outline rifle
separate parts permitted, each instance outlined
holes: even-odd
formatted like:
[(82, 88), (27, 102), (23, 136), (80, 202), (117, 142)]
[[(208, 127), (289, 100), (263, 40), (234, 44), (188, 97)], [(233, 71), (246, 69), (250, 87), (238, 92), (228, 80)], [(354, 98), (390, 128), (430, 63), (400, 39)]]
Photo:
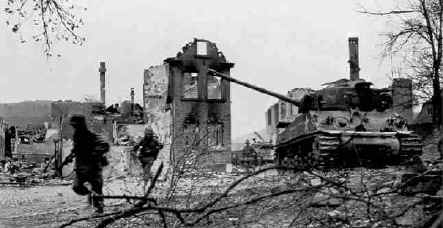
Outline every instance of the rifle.
[(47, 163), (43, 170), (43, 173), (47, 173), (46, 172), (49, 167), (55, 160), (55, 155), (52, 155), (50, 158), (49, 162)]
[[(73, 159), (75, 155), (72, 151), (65, 159), (62, 163), (59, 168), (61, 168), (66, 165), (73, 161)], [(50, 158), (50, 160), (46, 165), (43, 170), (43, 173), (47, 173), (46, 172), (50, 165), (54, 163), (55, 161), (55, 155), (52, 155)]]
[(61, 168), (66, 165), (72, 162), (75, 156), (75, 154), (72, 150), (71, 152), (65, 159), (62, 163), (59, 168)]

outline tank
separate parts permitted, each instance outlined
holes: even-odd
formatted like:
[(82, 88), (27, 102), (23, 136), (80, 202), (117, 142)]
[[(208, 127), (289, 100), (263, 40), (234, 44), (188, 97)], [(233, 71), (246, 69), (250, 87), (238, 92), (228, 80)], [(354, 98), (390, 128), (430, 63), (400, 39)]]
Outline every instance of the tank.
[(408, 118), (395, 110), (393, 96), (394, 88), (372, 89), (371, 83), (360, 79), (355, 81), (343, 80), (328, 84), (326, 87), (304, 96), (299, 107), (299, 112), (291, 123), (278, 134), (276, 153), (276, 160), (280, 165), (298, 167), (311, 166), (328, 168), (333, 167), (378, 166), (401, 164), (422, 154), (422, 145), (420, 137), (407, 128)]
[(350, 78), (323, 84), (323, 88), (313, 91), (297, 100), (239, 80), (210, 69), (209, 72), (228, 81), (256, 90), (297, 106), (298, 112), (291, 123), (280, 129), (275, 147), (275, 162), (283, 166), (303, 168), (310, 167), (320, 168), (397, 165), (417, 159), (422, 152), (422, 143), (420, 137), (413, 132), (408, 130), (408, 122), (411, 118), (412, 112), (412, 88), (410, 80), (406, 79), (394, 80), (392, 87), (379, 89), (372, 88), (372, 83), (359, 78), (358, 51), (358, 38), (349, 38), (350, 61)]

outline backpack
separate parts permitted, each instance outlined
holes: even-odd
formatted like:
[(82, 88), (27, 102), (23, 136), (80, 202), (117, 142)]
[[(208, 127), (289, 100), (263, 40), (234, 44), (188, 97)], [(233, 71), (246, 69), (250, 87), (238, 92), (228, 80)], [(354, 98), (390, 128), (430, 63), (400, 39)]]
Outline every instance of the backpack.
[(96, 135), (94, 142), (94, 146), (93, 153), (96, 157), (102, 166), (106, 166), (109, 165), (109, 162), (106, 156), (110, 149), (110, 146), (108, 142), (107, 143), (103, 136), (99, 135)]

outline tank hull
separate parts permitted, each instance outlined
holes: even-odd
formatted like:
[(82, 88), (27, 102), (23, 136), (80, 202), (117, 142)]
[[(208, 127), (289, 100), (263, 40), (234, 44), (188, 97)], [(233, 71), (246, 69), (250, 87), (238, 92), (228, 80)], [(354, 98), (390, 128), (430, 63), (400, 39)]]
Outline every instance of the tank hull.
[(289, 167), (305, 169), (306, 168), (323, 168), (367, 166), (374, 167), (374, 166), (397, 165), (404, 163), (416, 156), (420, 156), (422, 152), (422, 146), (420, 138), (411, 132), (368, 132), (348, 131), (326, 130), (320, 130), (308, 134), (302, 135), (282, 144), (278, 145), (276, 151), (276, 159), (278, 164)]

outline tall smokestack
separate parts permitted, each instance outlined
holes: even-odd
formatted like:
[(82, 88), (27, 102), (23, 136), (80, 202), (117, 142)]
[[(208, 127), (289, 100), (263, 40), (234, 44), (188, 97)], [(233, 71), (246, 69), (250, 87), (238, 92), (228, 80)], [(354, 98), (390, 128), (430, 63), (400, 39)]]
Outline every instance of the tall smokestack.
[(359, 78), (359, 70), (360, 72), (359, 63), (359, 52), (358, 41), (358, 37), (350, 37), (348, 38), (349, 50), (349, 61), (348, 61), (350, 65), (350, 80), (353, 81), (358, 80)]
[(134, 112), (134, 101), (135, 93), (134, 88), (131, 88), (130, 92), (131, 100), (131, 114), (135, 113)]
[(105, 75), (106, 71), (105, 62), (100, 62), (100, 66), (99, 70), (100, 74), (100, 99), (103, 104), (105, 104), (106, 100), (105, 85)]

